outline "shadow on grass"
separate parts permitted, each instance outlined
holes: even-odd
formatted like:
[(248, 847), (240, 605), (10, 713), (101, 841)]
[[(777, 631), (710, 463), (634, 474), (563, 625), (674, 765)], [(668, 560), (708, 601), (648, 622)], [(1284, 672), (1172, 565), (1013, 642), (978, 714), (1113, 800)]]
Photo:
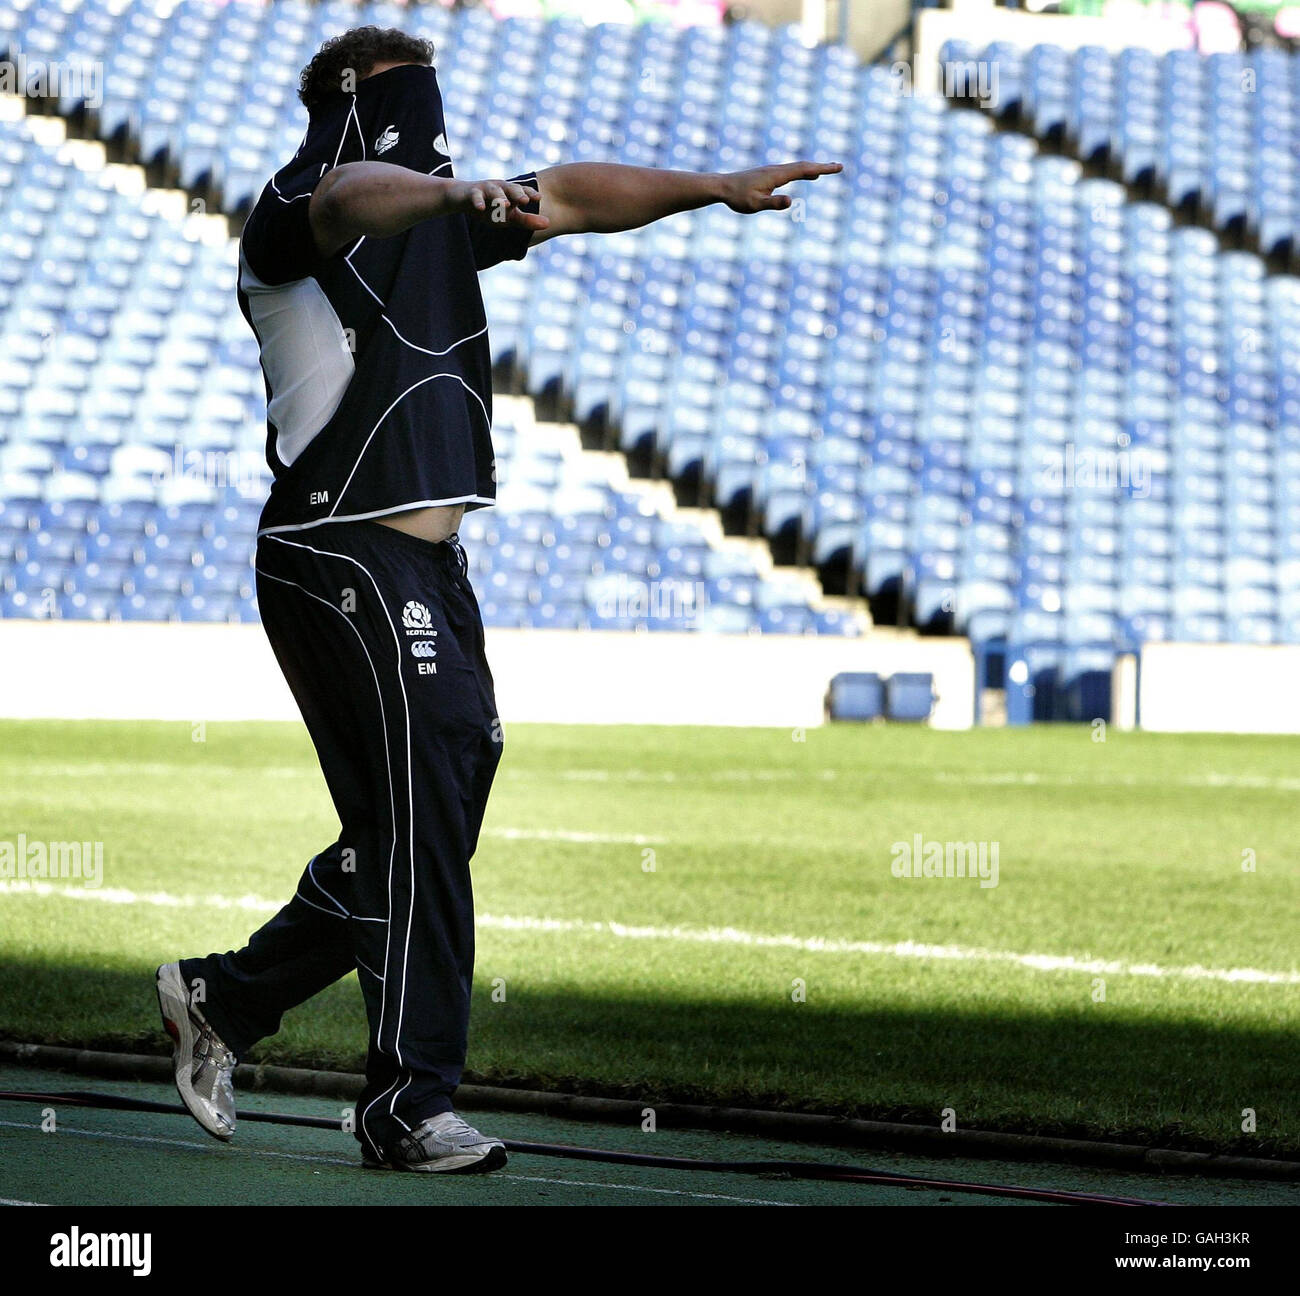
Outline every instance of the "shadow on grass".
[[(476, 990), (467, 1081), (661, 1102), (715, 1103), (936, 1125), (947, 1107), (963, 1127), (1300, 1159), (1300, 1113), (1295, 1084), (1300, 1048), (1289, 1030), (1236, 1027), (1147, 1016), (1104, 1004), (1056, 1015), (903, 1010), (875, 1002), (852, 1011), (742, 998), (682, 999), (671, 994), (602, 996), (585, 987), (555, 985), (512, 994), (495, 1004), (486, 980)], [(0, 1038), (87, 1048), (165, 1054), (169, 1049), (157, 1021), (151, 966), (132, 970), (9, 960), (0, 963)], [(349, 978), (287, 1015), (281, 1034), (260, 1044), (244, 1061), (362, 1071), (366, 1033), (359, 991)], [(1245, 1109), (1255, 1112), (1256, 1132), (1241, 1132)]]

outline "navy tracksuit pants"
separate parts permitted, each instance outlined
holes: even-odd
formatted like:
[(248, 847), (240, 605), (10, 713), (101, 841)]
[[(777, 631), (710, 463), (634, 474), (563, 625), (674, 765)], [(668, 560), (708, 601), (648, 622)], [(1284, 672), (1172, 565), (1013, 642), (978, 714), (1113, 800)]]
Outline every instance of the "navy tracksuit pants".
[(491, 677), (485, 658), (482, 625), (458, 540), (432, 544), (371, 522), (352, 522), (260, 537), (257, 550), (257, 589), (264, 627), (313, 740), (340, 822), (340, 838), (309, 861), (293, 898), (239, 950), (182, 962), (182, 973), (190, 984), (202, 980), (201, 1009), (237, 1057), (279, 1028), (282, 1015), (354, 969), (358, 972), (370, 1028), (365, 1090), (357, 1106), (356, 1134), (368, 1150), (378, 1151), (427, 1117), (450, 1109), (465, 1061), (474, 949), (470, 864), (502, 746)]

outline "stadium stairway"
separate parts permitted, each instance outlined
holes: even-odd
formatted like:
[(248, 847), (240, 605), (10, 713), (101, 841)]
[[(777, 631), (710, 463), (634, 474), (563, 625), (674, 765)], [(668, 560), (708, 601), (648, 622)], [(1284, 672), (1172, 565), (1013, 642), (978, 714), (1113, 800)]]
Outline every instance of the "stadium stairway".
[[(665, 572), (665, 555), (635, 549), (636, 535), (629, 531), (627, 553), (609, 564), (600, 556), (587, 560), (585, 623), (593, 628), (632, 628), (647, 616), (662, 623), (660, 628), (686, 629), (692, 620), (709, 629), (742, 632), (755, 628), (750, 611), (758, 618), (757, 628), (772, 633), (804, 633), (836, 627), (839, 634), (860, 635), (871, 629), (870, 613), (863, 600), (825, 595), (814, 569), (776, 564), (766, 538), (727, 535), (717, 510), (682, 507), (670, 483), (631, 476), (624, 453), (584, 449), (578, 425), (539, 418), (535, 398), (526, 394), (498, 394), (494, 399), (496, 421), (510, 439), (531, 445), (562, 482), (598, 481), (623, 496), (636, 517), (660, 519), (657, 534), (666, 551), (673, 541), (690, 537), (699, 565), (676, 559)], [(537, 485), (525, 476), (511, 477), (508, 466), (499, 490), (498, 508), (467, 514), (460, 532), (469, 544), (485, 619), (492, 624), (529, 624), (511, 619), (511, 609), (496, 596), (513, 588), (508, 555), (498, 548), (512, 528), (498, 519), (527, 515)], [(555, 588), (530, 563), (556, 566), (561, 535), (538, 536), (549, 553), (521, 552), (525, 587), (541, 575), (547, 592)], [(569, 624), (565, 615), (548, 611), (540, 624)]]

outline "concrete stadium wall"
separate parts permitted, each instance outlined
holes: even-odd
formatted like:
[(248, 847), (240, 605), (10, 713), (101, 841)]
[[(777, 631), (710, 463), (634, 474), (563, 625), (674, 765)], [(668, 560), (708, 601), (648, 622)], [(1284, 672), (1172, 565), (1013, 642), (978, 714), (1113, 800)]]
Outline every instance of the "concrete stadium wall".
[(844, 28), (848, 46), (863, 60), (869, 61), (880, 57), (894, 39), (908, 27), (913, 0), (769, 0), (745, 0), (745, 8), (752, 16), (773, 25), (799, 21), (804, 38), (809, 41), (837, 42)]
[(1300, 646), (1153, 644), (1143, 648), (1138, 675), (1137, 720), (1142, 729), (1165, 732), (1231, 732), (1269, 734), (1300, 734)]
[(1089, 44), (1117, 52), (1127, 47), (1143, 47), (1158, 53), (1187, 46), (1186, 27), (1165, 19), (1154, 6), (1150, 14), (1137, 9), (1120, 24), (1111, 18), (1057, 14), (1037, 14), (995, 6), (992, 0), (953, 0), (952, 8), (920, 10), (916, 15), (913, 65), (914, 89), (928, 94), (940, 89), (938, 55), (947, 40), (965, 40), (982, 47), (999, 40), (1028, 48), (1041, 43), (1073, 50)]
[[(503, 721), (813, 727), (823, 722), (823, 698), (832, 675), (844, 670), (932, 672), (938, 697), (933, 725), (959, 730), (972, 724), (974, 672), (970, 645), (963, 639), (921, 639), (884, 633), (859, 639), (694, 634), (488, 630), (488, 647)], [(298, 713), (259, 625), (56, 622), (0, 620), (0, 715), (7, 718), (220, 720), (297, 719)]]

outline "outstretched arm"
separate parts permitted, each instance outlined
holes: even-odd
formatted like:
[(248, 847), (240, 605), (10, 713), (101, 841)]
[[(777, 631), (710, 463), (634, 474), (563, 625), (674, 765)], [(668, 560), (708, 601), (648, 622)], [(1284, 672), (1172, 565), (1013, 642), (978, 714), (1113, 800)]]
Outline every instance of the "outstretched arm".
[(539, 198), (536, 190), (503, 180), (466, 181), (437, 178), (405, 167), (379, 162), (358, 162), (339, 165), (326, 173), (315, 189), (309, 203), (309, 218), (318, 253), (327, 258), (362, 236), (381, 237), (393, 236), (424, 220), (461, 211), (474, 218), (518, 225), (537, 231), (545, 231), (546, 218), (521, 209)]
[(533, 245), (558, 235), (589, 232), (608, 233), (640, 227), (675, 213), (721, 202), (740, 213), (788, 209), (792, 198), (772, 191), (794, 181), (840, 172), (841, 164), (804, 161), (756, 168), (733, 173), (700, 173), (673, 171), (605, 163), (578, 163), (561, 165), (538, 172), (540, 211), (549, 224), (533, 233)]

